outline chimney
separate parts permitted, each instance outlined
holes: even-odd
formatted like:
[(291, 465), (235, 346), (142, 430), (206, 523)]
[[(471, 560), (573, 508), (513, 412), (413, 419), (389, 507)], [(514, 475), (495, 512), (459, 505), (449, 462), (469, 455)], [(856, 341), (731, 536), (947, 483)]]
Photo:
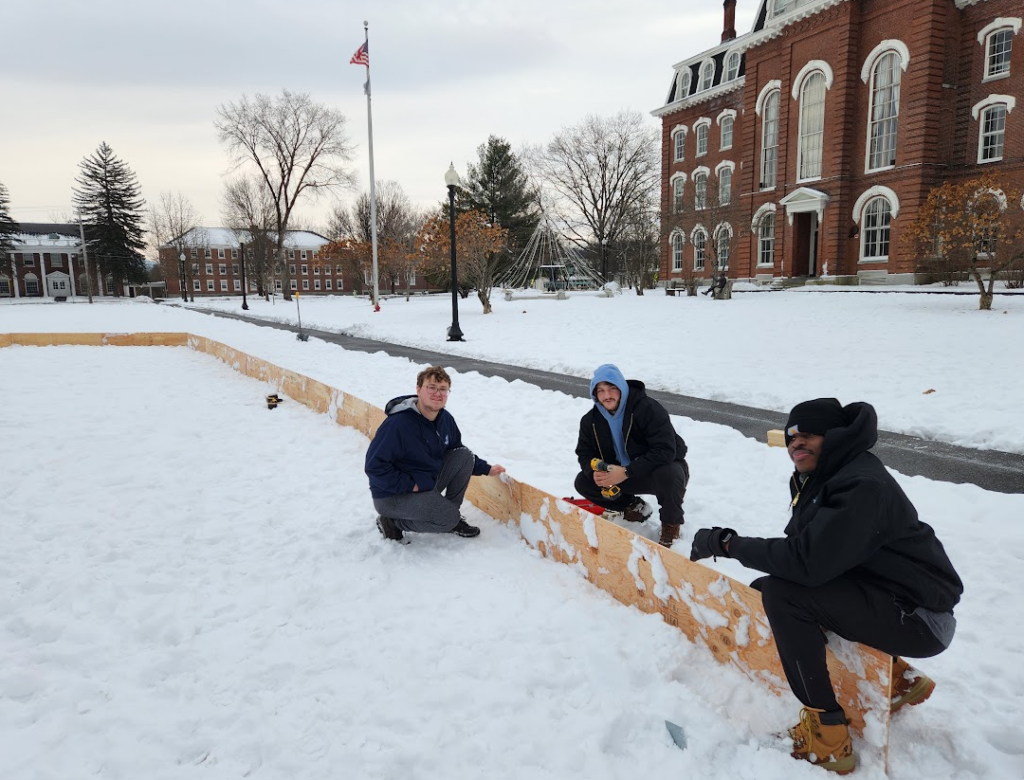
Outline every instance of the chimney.
[(725, 42), (736, 38), (735, 21), (735, 16), (736, 0), (724, 0), (724, 21), (721, 41)]

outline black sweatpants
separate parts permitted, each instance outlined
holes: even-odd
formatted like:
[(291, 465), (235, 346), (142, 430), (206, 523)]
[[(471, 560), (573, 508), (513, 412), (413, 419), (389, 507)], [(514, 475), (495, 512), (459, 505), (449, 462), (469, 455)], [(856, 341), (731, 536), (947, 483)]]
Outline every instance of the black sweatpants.
[(918, 618), (904, 612), (891, 593), (849, 577), (842, 577), (812, 589), (777, 577), (761, 577), (751, 585), (761, 591), (763, 605), (770, 623), (784, 671), (795, 695), (805, 706), (829, 711), (839, 708), (826, 665), (824, 628), (846, 639), (869, 646), (894, 656), (929, 657), (939, 654), (945, 648), (927, 626)]
[(575, 488), (584, 498), (602, 507), (615, 511), (624, 511), (633, 501), (637, 494), (655, 494), (660, 508), (660, 520), (663, 525), (681, 525), (684, 521), (683, 502), (689, 476), (688, 468), (685, 461), (674, 461), (657, 468), (649, 475), (644, 477), (631, 477), (618, 485), (622, 492), (617, 498), (611, 499), (604, 497), (590, 474), (580, 471), (576, 477)]

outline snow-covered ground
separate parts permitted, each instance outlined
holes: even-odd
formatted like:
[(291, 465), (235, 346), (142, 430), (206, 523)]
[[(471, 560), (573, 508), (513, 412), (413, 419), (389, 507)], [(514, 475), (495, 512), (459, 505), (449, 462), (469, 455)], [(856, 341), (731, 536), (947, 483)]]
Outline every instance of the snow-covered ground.
[[(0, 777), (6, 778), (519, 778), (820, 778), (823, 773), (759, 742), (795, 721), (796, 700), (765, 693), (660, 620), (616, 604), (568, 568), (538, 557), (511, 531), (471, 508), (468, 516), (485, 531), (475, 540), (418, 536), (404, 548), (380, 539), (362, 468), (366, 439), (290, 402), (268, 412), (263, 399), (270, 388), (190, 350), (151, 348), (0, 348), (0, 511), (5, 531), (0, 566)], [(375, 315), (362, 299), (302, 300), (303, 323), (584, 375), (604, 360), (660, 387), (781, 408), (821, 393), (876, 403), (883, 427), (1024, 452), (1024, 436), (1015, 422), (1024, 371), (1011, 346), (1020, 342), (1024, 300), (997, 298), (998, 312), (976, 313), (974, 298), (813, 293), (740, 295), (729, 303), (661, 296), (495, 301), (496, 314), (484, 318), (472, 298), (459, 309), (466, 344), (444, 342), (451, 299), (389, 299)], [(1024, 496), (898, 476), (924, 518), (935, 527), (966, 584), (957, 637), (948, 652), (920, 664), (940, 683), (931, 701), (897, 715), (891, 729), (890, 778), (1020, 778), (1024, 773), (1024, 626), (1016, 619), (1024, 590)], [(416, 364), (381, 354), (350, 353), (323, 342), (163, 305), (124, 303), (41, 305), (0, 304), (0, 332), (188, 331), (209, 336), (378, 403), (413, 389)], [(518, 478), (560, 496), (571, 492), (576, 428), (587, 401), (471, 373), (455, 375), (449, 405), (471, 447)], [(690, 449), (692, 473), (682, 547), (702, 525), (729, 524), (741, 533), (776, 535), (786, 522), (789, 465), (785, 455), (720, 426), (673, 418)], [(644, 342), (656, 328), (708, 334), (702, 350)], [(883, 778), (879, 750), (859, 740), (860, 777)], [(676, 749), (662, 726), (666, 717), (686, 727), (691, 747)], [(711, 565), (744, 581), (755, 576), (731, 560)], [(287, 312), (280, 302), (251, 304), (256, 314)], [(865, 344), (895, 331), (893, 344)]]

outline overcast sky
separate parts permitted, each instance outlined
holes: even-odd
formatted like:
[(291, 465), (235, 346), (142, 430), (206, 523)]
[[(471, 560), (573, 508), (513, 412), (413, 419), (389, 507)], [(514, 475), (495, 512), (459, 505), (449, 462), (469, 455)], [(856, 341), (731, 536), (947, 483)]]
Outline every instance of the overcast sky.
[[(369, 21), (376, 178), (398, 181), (414, 202), (427, 206), (446, 197), (443, 177), (451, 160), (462, 175), (490, 133), (506, 138), (514, 147), (548, 141), (560, 128), (577, 123), (589, 113), (609, 115), (626, 108), (648, 113), (665, 102), (675, 63), (719, 42), (722, 26), (721, 0), (453, 0), (444, 3), (428, 0), (188, 0), (154, 4), (130, 0), (13, 0), (4, 13), (4, 43), (0, 50), (0, 88), (4, 118), (0, 147), (0, 179), (10, 191), (13, 218), (24, 222), (62, 220), (68, 216), (79, 163), (104, 141), (135, 171), (144, 197), (155, 204), (161, 192), (181, 193), (190, 199), (208, 226), (221, 224), (220, 196), (229, 164), (212, 125), (216, 108), (245, 94), (303, 91), (346, 115), (360, 188), (368, 189), (367, 117), (363, 68), (348, 62), (363, 40), (363, 19)], [(738, 0), (736, 28), (741, 35), (750, 29), (758, 0)], [(319, 225), (332, 204), (327, 201), (303, 205), (299, 215)]]

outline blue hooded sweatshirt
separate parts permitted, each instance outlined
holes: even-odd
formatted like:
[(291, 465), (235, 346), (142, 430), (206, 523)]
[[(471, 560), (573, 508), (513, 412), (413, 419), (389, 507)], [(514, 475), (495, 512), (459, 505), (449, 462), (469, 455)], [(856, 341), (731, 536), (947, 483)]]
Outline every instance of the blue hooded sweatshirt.
[[(623, 429), (623, 423), (629, 391), (628, 384), (621, 371), (613, 364), (603, 364), (596, 369), (590, 384), (590, 392), (595, 401), (595, 407), (604, 418), (608, 421), (612, 436), (615, 449), (619, 464), (625, 467), (631, 463), (626, 450)], [(608, 412), (601, 404), (596, 401), (595, 388), (599, 382), (606, 382), (618, 388), (621, 394), (620, 402), (614, 414)]]

